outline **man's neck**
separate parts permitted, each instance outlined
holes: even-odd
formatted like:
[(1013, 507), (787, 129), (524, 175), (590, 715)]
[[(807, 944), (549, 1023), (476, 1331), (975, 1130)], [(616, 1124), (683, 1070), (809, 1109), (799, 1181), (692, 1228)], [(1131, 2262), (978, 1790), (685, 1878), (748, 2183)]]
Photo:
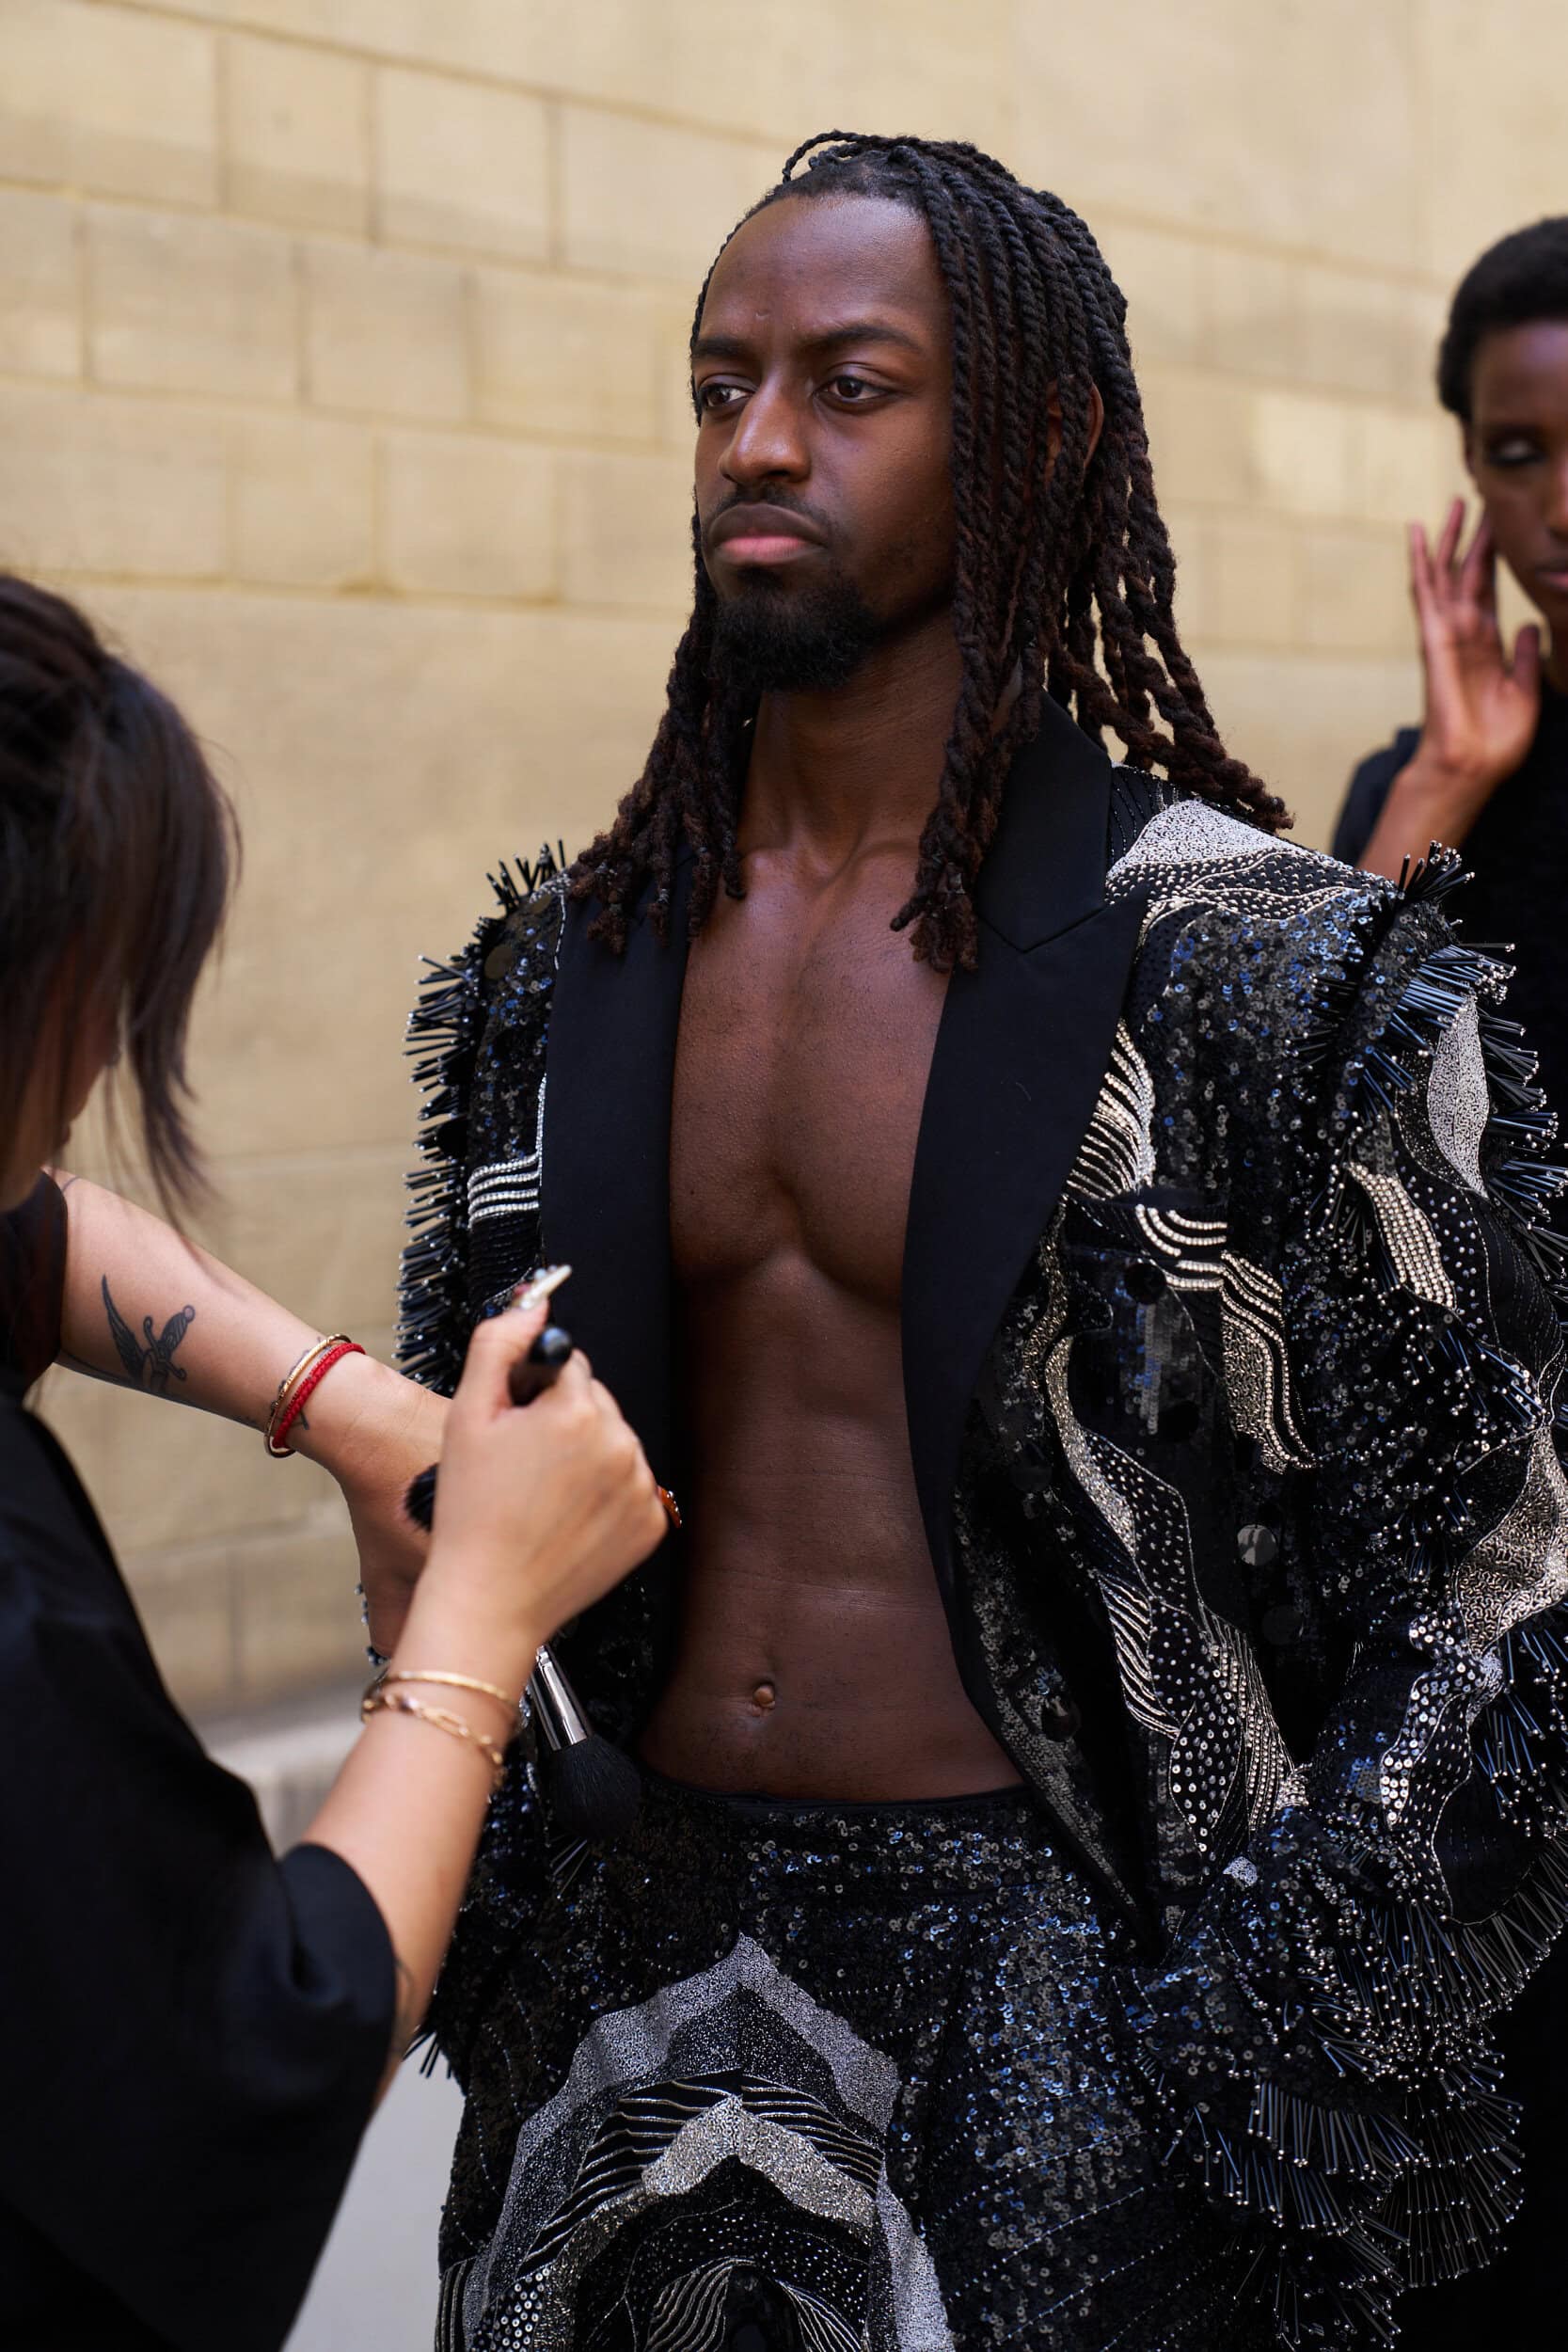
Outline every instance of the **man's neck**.
[(758, 707), (749, 765), (741, 835), (741, 852), (788, 848), (832, 866), (847, 862), (873, 845), (917, 843), (935, 802), (959, 685), (961, 660), (945, 611), (914, 633), (876, 649), (847, 686), (829, 693), (765, 693)]

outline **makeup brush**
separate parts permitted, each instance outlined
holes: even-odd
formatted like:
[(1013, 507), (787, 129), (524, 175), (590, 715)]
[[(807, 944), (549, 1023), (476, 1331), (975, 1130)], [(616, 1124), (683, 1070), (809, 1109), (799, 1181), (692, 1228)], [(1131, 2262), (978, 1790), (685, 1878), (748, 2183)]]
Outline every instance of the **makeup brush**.
[[(573, 1688), (548, 1645), (541, 1645), (526, 1689), (530, 1713), (540, 1733), (539, 1765), (554, 1824), (563, 1838), (611, 1843), (631, 1829), (641, 1804), (641, 1781), (635, 1764), (623, 1751), (592, 1728)], [(553, 1383), (575, 1350), (569, 1333), (552, 1323), (542, 1329), (526, 1357), (513, 1367), (508, 1383), (515, 1405), (526, 1406)], [(438, 1465), (433, 1465), (412, 1479), (404, 1500), (406, 1516), (428, 1534), (433, 1522)], [(538, 1286), (546, 1297), (565, 1279), (569, 1269), (560, 1268), (542, 1278)]]

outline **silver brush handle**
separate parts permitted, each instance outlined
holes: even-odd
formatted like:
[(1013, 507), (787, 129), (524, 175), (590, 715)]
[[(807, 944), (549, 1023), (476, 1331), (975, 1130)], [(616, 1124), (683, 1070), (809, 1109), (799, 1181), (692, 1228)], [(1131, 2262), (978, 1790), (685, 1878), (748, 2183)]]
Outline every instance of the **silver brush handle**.
[(526, 1690), (530, 1708), (548, 1746), (556, 1753), (590, 1739), (591, 1729), (571, 1686), (547, 1645), (541, 1645)]

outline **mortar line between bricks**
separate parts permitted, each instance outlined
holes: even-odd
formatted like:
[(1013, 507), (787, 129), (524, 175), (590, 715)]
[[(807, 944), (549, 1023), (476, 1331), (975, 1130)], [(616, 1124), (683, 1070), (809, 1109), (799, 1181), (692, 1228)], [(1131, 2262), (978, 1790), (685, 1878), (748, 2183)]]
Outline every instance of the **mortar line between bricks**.
[(641, 457), (667, 461), (686, 454), (663, 439), (603, 433), (586, 437), (546, 428), (515, 426), (468, 413), (436, 418), (349, 407), (301, 397), (270, 399), (257, 394), (153, 386), (146, 383), (110, 382), (91, 375), (65, 376), (0, 366), (0, 387), (99, 401), (119, 401), (168, 410), (184, 409), (209, 412), (215, 418), (250, 417), (272, 423), (284, 420), (383, 429), (433, 437), (453, 437), (548, 452)]
[[(360, 251), (404, 253), (422, 258), (458, 260), (519, 275), (562, 275), (609, 286), (685, 287), (700, 278), (701, 268), (658, 270), (630, 265), (621, 269), (562, 258), (559, 263), (472, 246), (317, 223), (277, 219), (267, 215), (172, 194), (156, 198), (99, 188), (81, 182), (35, 180), (8, 174), (0, 166), (0, 188), (62, 198), (119, 210), (155, 211), (310, 239)], [(1249, 238), (1220, 229), (1110, 204), (1093, 206), (1095, 233), (1119, 227), (1206, 251), (1219, 251), (1301, 267), (1317, 268), (1375, 285), (1445, 295), (1451, 290), (1453, 272), (1430, 270), (1420, 265), (1371, 262), (1327, 248)], [(595, 103), (567, 101), (592, 111), (613, 111)]]
[(473, 246), (435, 242), (403, 234), (386, 238), (372, 230), (345, 228), (332, 223), (282, 219), (264, 214), (182, 199), (173, 194), (157, 197), (99, 189), (72, 181), (44, 181), (8, 174), (0, 158), (0, 193), (72, 202), (80, 207), (211, 221), (341, 250), (440, 260), (520, 279), (536, 278), (594, 287), (609, 293), (633, 291), (657, 303), (670, 290), (680, 289), (683, 324), (689, 313), (689, 287), (697, 273), (611, 267), (563, 258), (560, 262)]
[[(794, 142), (793, 129), (736, 128), (705, 117), (575, 89), (571, 87), (454, 66), (410, 50), (379, 50), (332, 37), (297, 31), (280, 33), (265, 24), (231, 19), (221, 28), (205, 15), (158, 6), (158, 0), (94, 0), (96, 4), (197, 30), (237, 32), (277, 46), (341, 56), (370, 65), (420, 72), (440, 80), (509, 90), (523, 96), (705, 137), (740, 149), (771, 149), (774, 140)], [(1276, 243), (1200, 223), (1172, 223), (1168, 216), (1113, 203), (1094, 205), (1092, 227), (1113, 222), (1248, 253), (1309, 262), (1355, 276), (1385, 279), (1391, 274), (1386, 265), (1310, 244)], [(1449, 291), (1455, 273), (1411, 262), (1396, 274), (1404, 280), (1441, 292)], [(782, 164), (786, 148), (781, 145), (776, 164)]]

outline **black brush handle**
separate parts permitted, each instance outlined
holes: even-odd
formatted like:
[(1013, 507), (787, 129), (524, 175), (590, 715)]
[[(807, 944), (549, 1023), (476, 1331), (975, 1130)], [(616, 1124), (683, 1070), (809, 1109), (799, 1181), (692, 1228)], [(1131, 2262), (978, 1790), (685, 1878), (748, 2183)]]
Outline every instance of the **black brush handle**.
[(568, 1333), (557, 1325), (549, 1324), (540, 1332), (526, 1357), (514, 1364), (509, 1375), (509, 1390), (515, 1406), (525, 1407), (555, 1382), (574, 1352), (574, 1343)]
[[(509, 1375), (509, 1390), (515, 1405), (524, 1407), (552, 1385), (574, 1352), (574, 1343), (566, 1330), (550, 1323), (539, 1333), (526, 1357), (515, 1363)], [(433, 1526), (437, 1467), (434, 1464), (415, 1476), (405, 1492), (404, 1507), (407, 1517), (427, 1534)]]

